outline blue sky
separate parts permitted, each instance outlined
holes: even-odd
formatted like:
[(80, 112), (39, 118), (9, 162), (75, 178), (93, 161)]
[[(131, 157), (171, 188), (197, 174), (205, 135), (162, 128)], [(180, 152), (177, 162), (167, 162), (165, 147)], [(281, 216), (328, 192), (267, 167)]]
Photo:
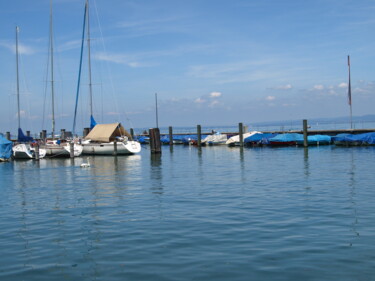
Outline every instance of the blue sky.
[[(347, 89), (348, 76), (347, 55), (351, 56), (353, 115), (373, 114), (375, 101), (375, 16), (375, 2), (364, 0), (304, 0), (231, 0), (188, 0), (135, 1), (121, 0), (90, 0), (94, 113), (98, 122), (121, 122), (127, 127), (155, 127), (155, 93), (158, 93), (159, 126), (234, 125), (243, 122), (251, 127), (252, 122), (348, 116)], [(49, 23), (49, 0), (15, 0), (0, 2), (0, 94), (4, 103), (0, 115), (0, 132), (17, 131), (15, 59), (15, 26), (19, 25), (21, 100), (21, 128), (35, 132), (51, 129), (51, 98), (47, 74)], [(72, 128), (78, 73), (84, 5), (85, 0), (54, 0), (53, 5), (54, 15), (56, 130)], [(77, 128), (87, 127), (89, 122), (88, 101), (87, 58), (85, 52)]]

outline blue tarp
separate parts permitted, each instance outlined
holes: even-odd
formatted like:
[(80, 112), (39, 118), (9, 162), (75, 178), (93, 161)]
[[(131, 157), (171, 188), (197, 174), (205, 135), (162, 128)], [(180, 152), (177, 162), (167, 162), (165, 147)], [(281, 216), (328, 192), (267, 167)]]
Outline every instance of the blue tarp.
[(274, 137), (269, 139), (270, 142), (286, 143), (291, 142), (296, 142), (300, 140), (304, 141), (303, 140), (303, 136), (302, 134), (294, 133), (288, 133), (284, 134), (279, 134)]
[(11, 157), (12, 153), (12, 149), (13, 143), (5, 138), (1, 135), (0, 136), (0, 158), (7, 159), (9, 159)]
[[(331, 142), (331, 137), (327, 135), (310, 135), (312, 136), (307, 136), (307, 141), (308, 145), (323, 144), (330, 144)], [(302, 145), (304, 144), (303, 136), (301, 140), (297, 140), (297, 144)]]
[(274, 137), (278, 134), (272, 133), (257, 133), (244, 139), (244, 143), (252, 143), (263, 144), (267, 144), (269, 143), (269, 139)]
[(22, 143), (31, 142), (33, 141), (33, 138), (31, 137), (25, 136), (21, 128), (19, 128), (18, 131), (18, 142), (24, 142)]
[(356, 135), (350, 134), (340, 134), (334, 137), (332, 137), (333, 141), (338, 142), (344, 143), (349, 145), (353, 144), (354, 145), (375, 145), (375, 132), (371, 133), (365, 133)]
[(91, 114), (90, 119), (90, 129), (93, 129), (97, 124), (97, 123)]

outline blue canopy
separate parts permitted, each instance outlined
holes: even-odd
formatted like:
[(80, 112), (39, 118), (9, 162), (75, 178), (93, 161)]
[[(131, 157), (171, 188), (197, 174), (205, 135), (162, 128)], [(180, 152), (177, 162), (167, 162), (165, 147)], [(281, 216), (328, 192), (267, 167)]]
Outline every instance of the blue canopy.
[(18, 131), (18, 142), (32, 142), (33, 140), (33, 138), (31, 137), (25, 136), (21, 128), (19, 128)]
[(303, 136), (302, 134), (294, 133), (287, 133), (283, 134), (279, 134), (274, 137), (269, 139), (270, 142), (279, 142), (277, 143), (297, 142), (298, 140), (302, 140), (303, 142)]
[(272, 133), (257, 133), (255, 134), (250, 136), (244, 139), (244, 143), (254, 143), (263, 144), (267, 144), (269, 143), (269, 139), (274, 137), (278, 134)]
[(11, 157), (12, 153), (12, 149), (13, 143), (5, 138), (1, 135), (0, 136), (0, 158), (7, 159), (9, 159)]

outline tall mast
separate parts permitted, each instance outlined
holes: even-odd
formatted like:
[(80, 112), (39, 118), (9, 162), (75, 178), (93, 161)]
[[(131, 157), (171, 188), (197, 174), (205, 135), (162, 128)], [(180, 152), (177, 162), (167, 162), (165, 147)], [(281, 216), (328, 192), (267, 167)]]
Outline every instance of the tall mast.
[(92, 87), (91, 68), (91, 59), (90, 36), (90, 31), (89, 8), (89, 0), (86, 0), (86, 4), (87, 22), (87, 36), (88, 54), (88, 62), (89, 86), (90, 104), (90, 116), (93, 116), (93, 112), (92, 93)]
[(156, 128), (159, 128), (158, 123), (158, 106), (157, 93), (155, 93), (155, 100), (156, 114)]
[(50, 2), (50, 42), (51, 70), (51, 85), (52, 105), (52, 139), (54, 139), (55, 133), (55, 125), (54, 98), (54, 63), (53, 56), (54, 58), (53, 39), (53, 30), (52, 5), (52, 0)]
[(20, 104), (19, 87), (19, 62), (18, 45), (18, 36), (19, 28), (20, 27), (16, 26), (16, 78), (17, 94), (17, 98), (18, 116), (18, 128), (21, 128), (20, 123)]
[(349, 75), (348, 80), (349, 80), (348, 83), (348, 103), (350, 107), (350, 123), (351, 129), (353, 129), (352, 116), (352, 107), (351, 90), (351, 83), (350, 66), (350, 57), (348, 54), (348, 77)]

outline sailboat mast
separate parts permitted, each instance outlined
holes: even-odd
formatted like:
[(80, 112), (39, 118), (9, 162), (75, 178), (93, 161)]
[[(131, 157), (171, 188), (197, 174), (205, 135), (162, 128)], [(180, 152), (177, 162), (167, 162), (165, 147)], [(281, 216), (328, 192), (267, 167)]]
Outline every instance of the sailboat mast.
[(18, 128), (21, 128), (20, 123), (20, 106), (19, 81), (19, 63), (18, 40), (18, 36), (19, 28), (20, 27), (16, 26), (16, 80), (17, 94), (17, 98), (18, 116)]
[(52, 4), (52, 0), (50, 2), (50, 42), (51, 70), (51, 85), (52, 105), (52, 139), (54, 139), (55, 133), (55, 121), (54, 94), (54, 63), (53, 56), (54, 58), (53, 37), (53, 20), (52, 13), (53, 15)]
[(350, 107), (350, 121), (351, 129), (353, 129), (352, 114), (352, 107), (351, 90), (351, 82), (350, 65), (350, 57), (348, 54), (348, 77), (349, 75), (348, 80), (348, 103)]
[(87, 22), (87, 36), (88, 54), (88, 62), (89, 86), (90, 104), (90, 116), (93, 116), (93, 111), (92, 92), (92, 85), (91, 66), (91, 58), (90, 35), (90, 31), (89, 8), (89, 0), (86, 0), (86, 4)]

